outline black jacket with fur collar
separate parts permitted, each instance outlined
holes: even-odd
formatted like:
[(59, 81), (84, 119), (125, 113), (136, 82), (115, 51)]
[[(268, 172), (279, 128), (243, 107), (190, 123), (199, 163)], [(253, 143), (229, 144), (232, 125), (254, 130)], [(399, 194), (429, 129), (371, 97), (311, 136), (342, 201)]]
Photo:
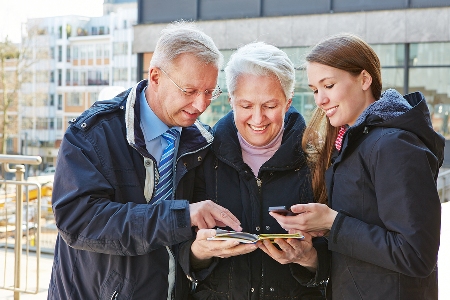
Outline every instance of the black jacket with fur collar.
[(326, 174), (328, 196), (331, 207), (339, 213), (332, 227), (329, 237), (329, 248), (332, 252), (332, 267), (330, 285), (333, 300), (348, 299), (375, 299), (410, 300), (437, 299), (437, 260), (440, 238), (441, 205), (436, 186), (436, 180), (443, 161), (444, 138), (433, 130), (427, 105), (422, 94), (417, 92), (404, 97), (394, 90), (387, 90), (380, 99), (367, 108), (352, 127), (345, 132), (341, 151)]

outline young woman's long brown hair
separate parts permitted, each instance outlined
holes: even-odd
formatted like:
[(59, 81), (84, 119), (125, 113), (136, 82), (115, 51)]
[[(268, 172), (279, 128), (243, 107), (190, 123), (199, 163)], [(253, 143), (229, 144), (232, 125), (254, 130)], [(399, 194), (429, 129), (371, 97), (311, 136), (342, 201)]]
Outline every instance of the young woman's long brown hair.
[[(382, 88), (381, 71), (380, 62), (374, 50), (364, 41), (353, 34), (343, 33), (328, 38), (320, 42), (314, 46), (306, 57), (305, 67), (307, 68), (308, 63), (317, 63), (346, 71), (355, 76), (359, 75), (365, 69), (372, 77), (371, 91), (375, 99), (380, 99)], [(335, 148), (334, 144), (339, 130), (331, 125), (323, 110), (318, 107), (314, 112), (312, 117), (303, 135), (302, 145), (305, 152), (311, 169), (312, 177), (312, 183), (315, 200), (320, 203), (327, 203), (327, 196), (325, 184), (325, 171), (331, 164), (331, 158)]]
[(306, 128), (303, 135), (302, 145), (307, 157), (308, 164), (311, 170), (312, 184), (315, 202), (327, 204), (327, 196), (325, 184), (325, 171), (331, 164), (331, 157), (333, 152), (335, 139), (336, 139), (339, 128), (336, 128), (331, 125), (325, 115), (324, 111), (319, 108), (316, 108), (307, 127)]

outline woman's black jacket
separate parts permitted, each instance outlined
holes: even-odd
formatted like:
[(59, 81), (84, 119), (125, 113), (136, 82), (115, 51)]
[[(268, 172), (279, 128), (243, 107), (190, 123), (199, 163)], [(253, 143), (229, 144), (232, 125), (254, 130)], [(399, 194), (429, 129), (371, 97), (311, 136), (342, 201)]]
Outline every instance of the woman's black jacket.
[[(209, 199), (228, 209), (240, 220), (243, 231), (257, 234), (266, 233), (286, 233), (268, 213), (268, 207), (273, 206), (312, 202), (313, 198), (309, 173), (301, 146), (301, 140), (305, 125), (304, 118), (293, 107), (285, 114), (285, 127), (281, 145), (273, 157), (263, 164), (256, 178), (249, 166), (243, 161), (232, 111), (218, 122), (214, 128), (215, 137), (211, 151), (206, 157), (202, 165), (203, 177), (198, 178), (194, 202)], [(317, 276), (298, 264), (280, 264), (259, 249), (249, 254), (225, 259), (216, 259), (209, 268), (196, 273), (191, 270), (189, 261), (190, 241), (182, 246), (180, 262), (188, 277), (198, 285), (192, 295), (194, 299), (323, 299), (321, 279), (326, 278), (328, 265), (325, 261), (327, 256), (326, 243), (320, 239), (314, 243), (321, 256), (321, 270)]]
[(380, 99), (367, 108), (354, 124), (345, 133), (341, 151), (326, 174), (329, 203), (333, 209), (339, 212), (329, 234), (329, 248), (332, 252), (331, 291), (333, 300), (360, 299), (430, 300), (438, 298), (437, 261), (440, 240), (441, 206), (436, 186), (436, 180), (444, 155), (444, 138), (435, 132), (432, 127), (428, 107), (422, 94), (418, 92), (403, 96), (394, 90), (387, 90)]

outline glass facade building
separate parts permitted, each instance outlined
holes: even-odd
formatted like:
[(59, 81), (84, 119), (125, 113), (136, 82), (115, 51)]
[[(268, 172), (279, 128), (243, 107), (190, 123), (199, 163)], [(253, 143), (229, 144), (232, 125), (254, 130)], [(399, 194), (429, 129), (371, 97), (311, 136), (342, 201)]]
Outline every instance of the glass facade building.
[[(162, 2), (155, 0), (138, 0), (138, 24), (134, 29), (133, 49), (138, 55), (138, 78), (146, 78), (149, 62), (161, 30), (170, 22), (181, 19), (194, 20), (215, 42), (224, 55), (226, 63), (232, 52), (240, 46), (255, 41), (263, 41), (283, 49), (298, 68), (293, 104), (304, 116), (308, 122), (315, 105), (312, 92), (308, 88), (305, 72), (301, 70), (304, 56), (311, 46), (326, 37), (341, 32), (349, 32), (360, 36), (371, 45), (380, 58), (382, 69), (383, 90), (393, 88), (404, 94), (419, 91), (424, 94), (429, 107), (434, 129), (450, 141), (449, 113), (450, 113), (450, 4), (448, 0), (378, 1), (326, 0), (311, 1), (303, 0), (187, 0), (182, 2), (175, 0), (169, 0)], [(224, 71), (219, 73), (219, 84), (224, 91), (223, 95), (212, 103), (205, 113), (200, 117), (202, 121), (212, 126), (231, 109), (228, 103)], [(447, 153), (446, 157), (450, 157), (450, 142)], [(450, 158), (443, 165), (450, 166)]]
[[(375, 44), (371, 45), (379, 57), (382, 67), (383, 90), (393, 88), (404, 94), (417, 91), (421, 91), (425, 96), (430, 109), (434, 129), (450, 139), (449, 117), (450, 109), (450, 42), (444, 43), (385, 44)], [(309, 89), (305, 72), (301, 69), (303, 58), (309, 47), (297, 47), (293, 48), (281, 48), (286, 52), (297, 68), (295, 92), (293, 99), (293, 104), (304, 116), (308, 120), (315, 105), (312, 93)], [(218, 99), (214, 100), (205, 113), (201, 116), (201, 120), (210, 125), (214, 125), (220, 117), (227, 113), (230, 109), (228, 102), (225, 75), (222, 69), (219, 76), (219, 84), (224, 92)], [(222, 51), (227, 61), (233, 51), (229, 50)]]

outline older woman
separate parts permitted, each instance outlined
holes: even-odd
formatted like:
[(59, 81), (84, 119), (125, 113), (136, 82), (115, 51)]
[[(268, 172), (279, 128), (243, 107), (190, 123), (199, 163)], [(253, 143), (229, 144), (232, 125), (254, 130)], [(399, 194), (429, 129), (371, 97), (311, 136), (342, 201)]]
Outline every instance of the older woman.
[[(291, 105), (295, 81), (295, 70), (293, 64), (284, 52), (273, 46), (259, 42), (243, 46), (234, 53), (225, 69), (230, 103), (232, 111), (218, 121), (214, 128), (215, 139), (210, 152), (203, 164), (202, 170), (197, 179), (197, 185), (194, 201), (210, 199), (231, 211), (240, 221), (244, 232), (257, 233), (287, 233), (268, 213), (269, 206), (288, 205), (313, 202), (313, 193), (310, 185), (309, 172), (300, 142), (305, 126), (304, 118)], [(196, 239), (182, 246), (180, 260), (183, 268), (196, 287), (192, 295), (193, 299), (323, 299), (321, 280), (321, 273), (327, 274), (326, 245), (323, 260), (319, 259), (320, 273), (317, 261), (321, 240), (315, 241), (314, 248), (311, 236), (307, 235), (304, 240), (288, 239), (275, 239), (278, 249), (274, 246), (270, 250), (275, 259), (258, 249), (259, 244), (241, 244), (235, 241), (211, 241), (206, 239), (215, 235), (215, 229), (198, 230)]]

